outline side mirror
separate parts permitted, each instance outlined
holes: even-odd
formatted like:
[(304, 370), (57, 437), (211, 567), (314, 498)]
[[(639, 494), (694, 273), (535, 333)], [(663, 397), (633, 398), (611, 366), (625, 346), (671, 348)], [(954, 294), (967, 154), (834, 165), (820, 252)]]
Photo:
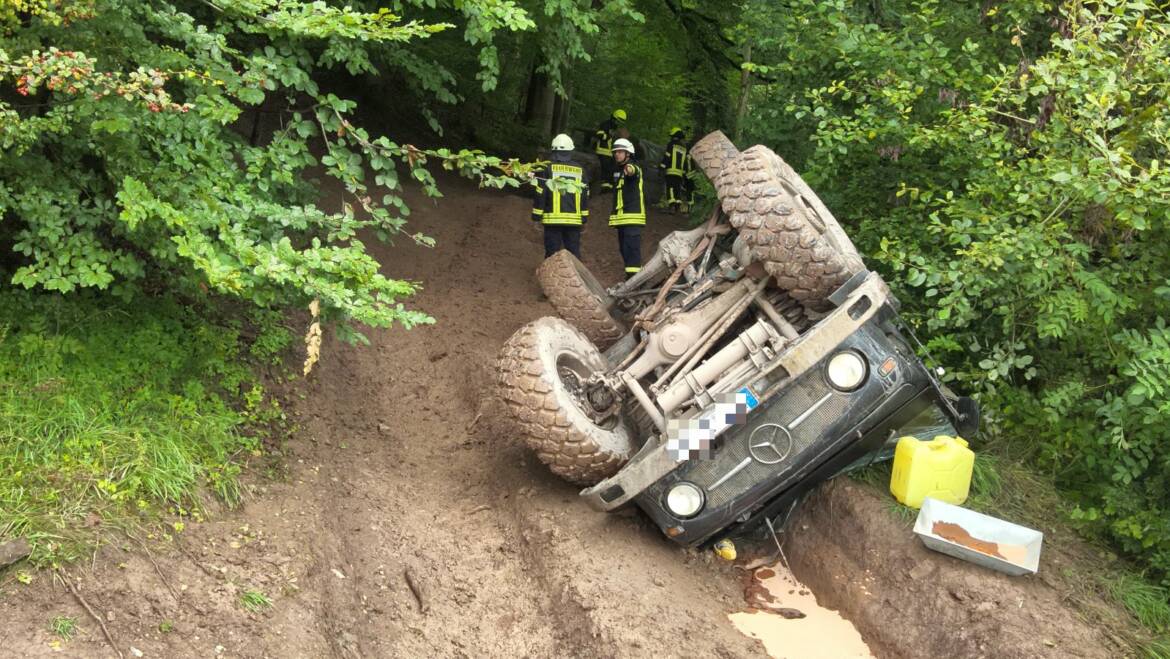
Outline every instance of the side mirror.
[(955, 421), (956, 429), (961, 437), (969, 439), (975, 436), (979, 429), (981, 417), (979, 406), (975, 400), (969, 397), (964, 397), (957, 398), (954, 402), (955, 409), (958, 413), (958, 417)]

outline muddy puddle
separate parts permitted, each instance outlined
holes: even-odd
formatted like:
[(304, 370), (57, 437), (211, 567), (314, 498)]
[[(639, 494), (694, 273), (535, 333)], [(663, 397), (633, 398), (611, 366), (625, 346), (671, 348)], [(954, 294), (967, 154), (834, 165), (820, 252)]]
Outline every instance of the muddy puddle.
[(749, 610), (728, 615), (730, 620), (741, 633), (761, 641), (770, 657), (778, 659), (797, 659), (809, 657), (842, 658), (873, 658), (872, 654), (854, 625), (835, 611), (820, 606), (811, 591), (798, 581), (782, 563), (771, 566), (758, 568), (746, 577), (745, 600)]

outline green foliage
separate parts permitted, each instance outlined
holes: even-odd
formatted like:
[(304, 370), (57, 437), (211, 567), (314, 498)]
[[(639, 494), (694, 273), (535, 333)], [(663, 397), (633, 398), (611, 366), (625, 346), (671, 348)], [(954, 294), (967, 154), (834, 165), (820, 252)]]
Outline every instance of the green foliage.
[(694, 122), (684, 95), (688, 86), (688, 51), (679, 38), (679, 26), (672, 21), (661, 18), (643, 23), (622, 19), (609, 26), (592, 59), (574, 70), (571, 78), (574, 90), (572, 123), (575, 128), (591, 132), (617, 108), (625, 109), (629, 115), (628, 128), (632, 136), (662, 143), (667, 141), (669, 128), (674, 125), (689, 126)]
[(1113, 597), (1124, 604), (1126, 608), (1146, 626), (1158, 632), (1170, 631), (1170, 589), (1153, 585), (1144, 580), (1129, 575), (1125, 575), (1110, 584), (1110, 590)]
[[(16, 285), (66, 293), (81, 289), (109, 290), (123, 297), (164, 286), (201, 301), (215, 294), (236, 296), (262, 307), (306, 305), (320, 299), (323, 318), (372, 326), (432, 322), (426, 314), (405, 308), (400, 300), (415, 290), (413, 282), (385, 278), (359, 238), (369, 235), (385, 240), (404, 233), (409, 211), (397, 192), (406, 176), (438, 195), (428, 166), (436, 164), (494, 187), (517, 186), (528, 168), (471, 150), (421, 149), (372, 134), (350, 121), (355, 104), (322, 89), (318, 81), (338, 69), (353, 74), (375, 71), (374, 54), (395, 52), (452, 26), (444, 22), (406, 21), (383, 7), (362, 11), (321, 2), (134, 2), (127, 0), (92, 0), (82, 13), (43, 1), (23, 20), (15, 13), (0, 14), (0, 243), (9, 252), (0, 259), (0, 271)], [(511, 2), (459, 2), (465, 14), (477, 14), (480, 33), (523, 27)], [(335, 180), (346, 198), (328, 210), (316, 203), (319, 193), (307, 176), (311, 168)], [(278, 113), (280, 128), (264, 140), (243, 138), (264, 111)], [(409, 236), (428, 245), (427, 236)]]
[(50, 622), (49, 628), (51, 632), (63, 640), (67, 641), (72, 640), (78, 629), (76, 618), (68, 616), (56, 616)]
[(249, 612), (256, 613), (266, 609), (271, 608), (273, 604), (271, 599), (261, 591), (254, 589), (247, 589), (240, 593), (238, 599), (240, 606)]
[[(33, 562), (40, 563), (77, 558), (116, 531), (154, 525), (172, 512), (183, 514), (201, 507), (200, 489), (206, 488), (230, 505), (240, 499), (240, 462), (259, 447), (244, 431), (271, 422), (272, 401), (259, 388), (242, 354), (240, 322), (208, 322), (189, 307), (166, 299), (140, 300), (124, 305), (99, 296), (76, 298), (64, 305), (52, 295), (8, 291), (0, 294), (6, 317), (0, 325), (0, 508), (6, 512), (0, 524), (0, 537), (25, 537), (33, 544)], [(280, 330), (261, 325), (250, 351), (265, 356), (278, 344), (268, 336)], [(247, 399), (239, 412), (224, 401)]]
[[(521, 0), (517, 3), (535, 23), (495, 35), (490, 42), (494, 62), (487, 66), (479, 53), (466, 47), (474, 37), (445, 33), (418, 45), (408, 63), (412, 75), (419, 69), (429, 72), (413, 86), (419, 103), (442, 102), (441, 108), (424, 107), (436, 131), (440, 123), (456, 135), (465, 135), (494, 149), (525, 153), (547, 146), (545, 130), (575, 132), (580, 139), (586, 137), (617, 108), (627, 109), (632, 136), (665, 143), (670, 126), (686, 126), (694, 134), (729, 117), (727, 99), (732, 78), (738, 76), (739, 56), (730, 37), (743, 3), (721, 1), (633, 0), (599, 3), (576, 0)], [(459, 10), (439, 1), (434, 11), (435, 20), (461, 21)], [(545, 101), (551, 105), (555, 94), (563, 105), (552, 126), (545, 126)]]
[(980, 393), (988, 418), (987, 436), (1011, 455), (1028, 458), (1053, 476), (1078, 505), (1077, 521), (1110, 537), (1125, 553), (1142, 559), (1170, 584), (1170, 338), (1165, 321), (1170, 315), (1170, 234), (1170, 175), (1164, 165), (1170, 153), (1170, 18), (1152, 2), (1112, 0), (1096, 3), (1013, 0), (991, 4), (947, 5), (931, 0), (876, 2), (794, 0), (781, 5), (758, 0), (744, 13), (755, 49), (753, 72), (758, 75), (745, 128), (750, 140), (768, 143), (794, 163), (842, 220), (872, 265), (886, 273), (906, 304), (906, 315), (961, 389)]

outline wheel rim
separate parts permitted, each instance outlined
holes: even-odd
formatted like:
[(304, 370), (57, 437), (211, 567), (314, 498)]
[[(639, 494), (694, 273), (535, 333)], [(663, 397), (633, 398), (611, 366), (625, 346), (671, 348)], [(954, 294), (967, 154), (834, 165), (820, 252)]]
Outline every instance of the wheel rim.
[(590, 368), (575, 354), (568, 352), (561, 352), (556, 358), (557, 379), (560, 385), (568, 395), (579, 412), (597, 426), (607, 430), (613, 430), (617, 424), (617, 415), (611, 415), (599, 424), (595, 419), (598, 413), (589, 402), (584, 383), (594, 374), (594, 369)]
[(598, 280), (592, 274), (581, 262), (575, 260), (574, 267), (580, 279), (586, 288), (603, 306), (608, 307), (609, 303), (608, 296)]

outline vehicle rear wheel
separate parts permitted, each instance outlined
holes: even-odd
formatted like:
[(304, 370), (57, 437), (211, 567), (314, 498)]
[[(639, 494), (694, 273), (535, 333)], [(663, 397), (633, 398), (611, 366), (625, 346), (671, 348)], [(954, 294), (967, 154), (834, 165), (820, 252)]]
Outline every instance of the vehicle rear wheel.
[(593, 274), (570, 251), (562, 250), (542, 262), (536, 272), (539, 283), (559, 316), (578, 329), (601, 350), (607, 349), (627, 332), (625, 326), (613, 317), (610, 311), (613, 301)]
[(828, 296), (855, 274), (863, 270), (864, 265), (855, 248), (833, 218), (802, 180), (792, 178), (796, 173), (767, 147), (757, 146), (745, 151), (734, 161), (721, 170), (715, 183), (723, 208), (732, 224), (751, 246), (753, 255), (776, 280), (778, 285), (811, 310), (825, 310), (828, 306)]
[(710, 180), (714, 182), (725, 167), (740, 156), (740, 152), (722, 131), (714, 131), (695, 143), (691, 150), (692, 160), (706, 176)]
[(545, 316), (522, 327), (503, 346), (497, 364), (497, 381), (500, 396), (519, 436), (555, 474), (571, 482), (583, 485), (592, 485), (615, 473), (634, 452), (633, 432), (620, 412), (598, 422), (582, 386), (592, 374), (605, 369), (605, 360), (595, 346), (580, 332), (565, 320)]

